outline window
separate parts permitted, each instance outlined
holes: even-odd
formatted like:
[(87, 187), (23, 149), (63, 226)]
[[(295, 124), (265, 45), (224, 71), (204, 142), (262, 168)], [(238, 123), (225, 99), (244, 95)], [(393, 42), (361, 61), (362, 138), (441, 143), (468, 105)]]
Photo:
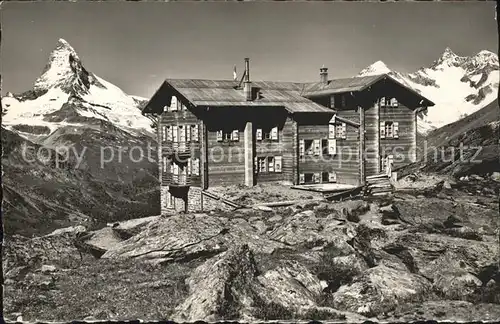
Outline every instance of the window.
[(264, 139), (269, 140), (278, 141), (279, 131), (277, 125), (276, 127), (268, 128), (262, 128), (256, 129), (256, 140), (260, 141)]
[(336, 132), (335, 128), (336, 130), (335, 124), (331, 124), (333, 123), (329, 124), (329, 131), (328, 138), (331, 138), (332, 139), (336, 137)]
[(398, 102), (396, 98), (392, 98), (391, 100), (391, 104), (389, 104), (393, 107), (398, 107)]
[(319, 139), (315, 139), (313, 142), (313, 154), (316, 155), (320, 155), (321, 151), (321, 143)]
[(271, 130), (271, 135), (270, 133), (271, 140), (278, 140), (278, 127), (273, 127)]
[(173, 111), (177, 111), (178, 107), (178, 101), (176, 96), (172, 96), (171, 101), (170, 110)]
[(198, 124), (194, 124), (196, 125), (191, 125), (191, 140), (195, 142), (199, 141), (199, 137)]
[(386, 101), (385, 97), (381, 97), (380, 100), (380, 107), (385, 107), (386, 105)]
[(321, 181), (322, 183), (326, 183), (329, 182), (329, 173), (327, 172), (322, 172), (321, 175)]
[(337, 177), (336, 172), (332, 172), (334, 171), (328, 173), (328, 178), (329, 176), (328, 182), (335, 183), (333, 182), (337, 182)]
[(178, 127), (177, 125), (173, 125), (172, 128), (172, 141), (174, 142), (178, 142)]
[(323, 139), (322, 142), (321, 147), (322, 145), (322, 155), (335, 155), (336, 153), (336, 139)]
[(347, 130), (346, 123), (339, 123), (335, 125), (335, 138), (342, 139), (346, 139), (346, 132)]
[(168, 112), (169, 110), (169, 108), (166, 104), (163, 108), (164, 113), (165, 112)]
[(320, 173), (313, 173), (313, 181), (311, 182), (316, 183), (320, 183)]
[(398, 138), (399, 136), (399, 123), (390, 121), (380, 122), (380, 137), (381, 139), (390, 138)]
[(381, 172), (389, 172), (391, 167), (392, 167), (394, 158), (393, 159), (393, 155), (387, 155), (381, 157)]
[(266, 165), (266, 158), (264, 157), (258, 157), (257, 161), (258, 165), (258, 171), (259, 173), (263, 173), (267, 172)]
[(237, 130), (233, 130), (231, 134), (231, 141), (239, 141), (239, 131)]
[(225, 130), (218, 130), (217, 133), (217, 141), (221, 142), (224, 141), (239, 141), (239, 131), (237, 130), (233, 130), (229, 131)]
[(274, 169), (275, 161), (274, 157), (268, 157), (268, 172), (274, 172)]
[(179, 142), (185, 142), (186, 140), (186, 136), (185, 127), (183, 125), (179, 125), (178, 127), (179, 133)]
[(192, 174), (197, 176), (200, 175), (200, 162), (199, 158), (194, 158), (192, 161), (191, 167), (192, 169)]
[(172, 140), (173, 135), (172, 128), (171, 126), (167, 126), (167, 141), (172, 141), (173, 139)]
[(276, 158), (275, 156), (275, 172), (277, 173), (281, 173), (282, 171), (282, 158), (281, 156), (277, 156)]
[(163, 167), (163, 172), (167, 172), (168, 161), (166, 156), (164, 156), (162, 157)]
[(262, 129), (257, 129), (256, 132), (256, 140), (260, 140), (258, 141), (262, 140), (263, 136), (263, 134)]
[(302, 142), (304, 146), (304, 153), (302, 155), (306, 154), (308, 155), (312, 155), (313, 153), (314, 148), (313, 147), (313, 140), (301, 140), (301, 144)]
[(331, 103), (330, 101), (331, 108), (343, 108), (347, 107), (347, 98), (345, 94), (336, 94), (331, 97)]
[(304, 184), (305, 182), (305, 174), (301, 173), (300, 175), (299, 173), (299, 184)]

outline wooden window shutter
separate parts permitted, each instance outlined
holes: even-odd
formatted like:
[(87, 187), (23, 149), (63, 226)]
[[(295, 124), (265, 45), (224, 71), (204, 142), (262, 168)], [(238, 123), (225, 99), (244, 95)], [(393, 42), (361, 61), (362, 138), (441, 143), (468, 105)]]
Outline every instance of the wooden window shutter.
[(186, 130), (184, 126), (185, 125), (180, 125), (179, 128), (179, 142), (185, 142), (186, 140)]
[(329, 137), (330, 139), (334, 139), (335, 137), (335, 124), (329, 124)]
[(271, 130), (271, 139), (274, 140), (278, 140), (278, 127), (273, 127)]
[(234, 141), (239, 141), (239, 131), (237, 130), (233, 130), (231, 136), (231, 140)]
[(320, 155), (321, 151), (321, 143), (319, 139), (315, 139), (313, 145), (313, 149), (314, 155)]
[(268, 157), (267, 160), (268, 166), (267, 168), (268, 172), (273, 172), (275, 171), (274, 167), (275, 169), (275, 161), (274, 157)]
[(397, 138), (399, 137), (398, 132), (399, 134), (399, 124), (398, 122), (394, 122), (393, 125), (393, 138)]
[(188, 175), (191, 175), (192, 171), (192, 160), (193, 159), (189, 158), (187, 160), (187, 171)]
[(162, 129), (162, 141), (166, 141), (167, 135), (166, 136), (167, 130), (167, 126), (163, 126)]
[(279, 156), (275, 157), (275, 172), (280, 173), (282, 172), (282, 156)]
[(328, 142), (328, 152), (330, 155), (334, 155), (337, 154), (337, 144), (336, 139), (329, 139)]
[(175, 163), (172, 162), (170, 165), (170, 172), (171, 174), (175, 174), (175, 166), (174, 168)]
[(191, 125), (186, 125), (186, 141), (189, 141), (187, 142), (191, 141)]
[(304, 184), (305, 182), (305, 174), (301, 173), (299, 175), (299, 184)]
[(218, 130), (217, 133), (217, 141), (223, 141), (223, 132), (222, 130)]
[(163, 167), (163, 172), (167, 172), (167, 157), (165, 156), (162, 157)]
[(342, 139), (346, 139), (346, 134), (347, 130), (346, 123), (342, 123), (341, 125), (342, 129)]
[(329, 175), (329, 182), (335, 182), (337, 181), (337, 177), (336, 172), (332, 172), (334, 171), (330, 172), (329, 171), (328, 177)]
[(380, 137), (381, 139), (385, 139), (385, 122), (380, 122)]
[(305, 142), (302, 138), (300, 141), (299, 139), (299, 155), (302, 156), (305, 154)]
[(179, 168), (178, 164), (174, 163), (173, 164), (173, 174), (175, 175), (179, 175)]
[(178, 142), (178, 128), (175, 124), (173, 127), (172, 125), (172, 132), (173, 142)]
[(177, 109), (177, 100), (176, 96), (172, 96), (171, 101), (171, 109), (172, 111), (176, 111)]
[(262, 129), (257, 129), (256, 132), (256, 140), (262, 140)]
[(313, 182), (316, 183), (320, 183), (320, 173), (314, 173), (313, 176)]
[(172, 127), (168, 126), (167, 129), (167, 141), (172, 141), (173, 134), (172, 129)]
[(191, 134), (192, 140), (193, 141), (197, 142), (199, 139), (199, 126), (200, 125), (196, 124), (192, 126), (192, 130)]
[(393, 98), (392, 101), (392, 106), (394, 107), (398, 107), (398, 100), (395, 98)]
[(200, 175), (200, 160), (199, 158), (195, 158), (193, 161), (193, 173), (196, 175)]
[(386, 105), (386, 101), (385, 97), (381, 97), (380, 100), (380, 106), (383, 107)]

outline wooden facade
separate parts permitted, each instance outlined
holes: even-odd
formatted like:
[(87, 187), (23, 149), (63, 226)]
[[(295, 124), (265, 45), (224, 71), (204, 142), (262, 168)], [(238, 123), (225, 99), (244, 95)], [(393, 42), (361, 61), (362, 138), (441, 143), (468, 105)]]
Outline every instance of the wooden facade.
[(394, 168), (413, 162), (416, 156), (416, 108), (433, 104), (390, 78), (369, 77), (366, 85), (355, 78), (349, 83), (358, 85), (353, 91), (338, 91), (338, 87), (347, 89), (343, 81), (330, 81), (308, 86), (289, 83), (263, 83), (253, 88), (250, 94), (229, 81), (181, 80), (174, 82), (165, 82), (149, 102), (144, 111), (158, 116), (158, 135), (161, 184), (168, 189), (168, 201), (181, 198), (187, 211), (189, 187), (195, 187), (204, 190), (211, 187), (232, 185), (255, 184), (270, 182), (286, 182), (291, 184), (332, 183), (364, 185), (366, 177), (384, 172), (388, 162)]

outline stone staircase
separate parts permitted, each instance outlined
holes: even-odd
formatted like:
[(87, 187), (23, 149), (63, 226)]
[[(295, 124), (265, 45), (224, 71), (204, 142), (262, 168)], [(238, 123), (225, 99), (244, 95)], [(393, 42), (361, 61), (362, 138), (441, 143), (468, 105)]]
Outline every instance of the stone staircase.
[(393, 194), (394, 188), (390, 181), (390, 177), (385, 173), (374, 175), (366, 177), (366, 182), (364, 196), (385, 196)]

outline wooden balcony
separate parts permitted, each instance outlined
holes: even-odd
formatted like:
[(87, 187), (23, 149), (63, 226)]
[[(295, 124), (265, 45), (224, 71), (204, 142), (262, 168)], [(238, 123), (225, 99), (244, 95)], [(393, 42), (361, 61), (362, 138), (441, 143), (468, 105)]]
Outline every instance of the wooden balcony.
[(166, 180), (166, 185), (178, 187), (183, 187), (190, 186), (191, 184), (191, 176), (187, 175), (181, 175), (171, 174), (169, 173), (164, 175), (164, 179)]
[(193, 143), (189, 141), (187, 142), (173, 142), (169, 141), (167, 142), (163, 142), (162, 145), (163, 149), (166, 153), (168, 155), (189, 156), (191, 155), (191, 151), (192, 151), (194, 147)]

